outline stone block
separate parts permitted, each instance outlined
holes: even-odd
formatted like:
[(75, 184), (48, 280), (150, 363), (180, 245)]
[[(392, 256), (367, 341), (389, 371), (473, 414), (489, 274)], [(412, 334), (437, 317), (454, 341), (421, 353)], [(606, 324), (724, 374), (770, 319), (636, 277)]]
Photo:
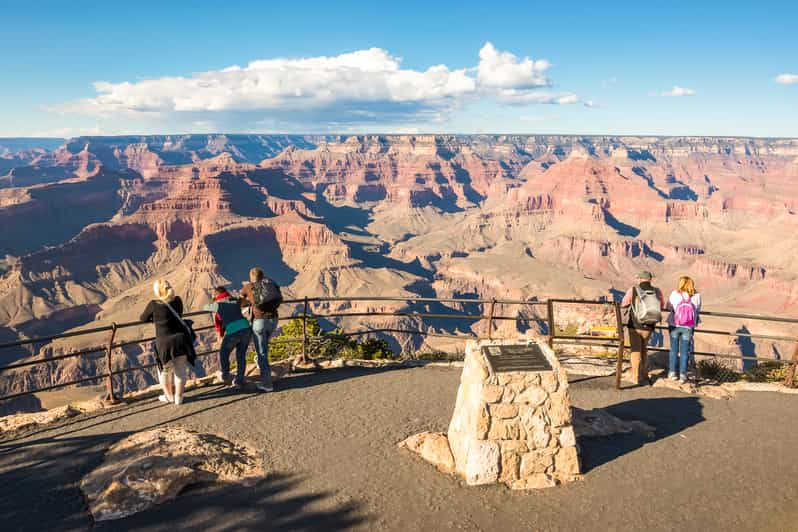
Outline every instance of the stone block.
[(542, 387), (546, 392), (551, 393), (556, 392), (558, 387), (558, 373), (554, 372), (546, 372), (542, 373), (540, 377), (541, 381), (540, 383)]
[(553, 487), (557, 485), (557, 482), (550, 476), (544, 473), (540, 473), (529, 477), (523, 477), (518, 480), (508, 483), (508, 487), (515, 490), (541, 489)]
[(576, 440), (574, 430), (572, 426), (566, 426), (568, 427), (563, 427), (559, 436), (559, 440), (560, 446), (565, 447), (572, 447), (576, 445)]
[(522, 478), (532, 476), (536, 474), (546, 472), (554, 463), (554, 455), (557, 450), (546, 449), (541, 450), (534, 450), (521, 455), (520, 476)]
[(549, 428), (542, 414), (539, 410), (526, 409), (522, 411), (520, 416), (521, 424), (526, 432), (526, 436), (527, 444), (533, 449), (538, 449), (545, 448), (548, 444), (550, 440)]
[(555, 469), (555, 474), (559, 477), (567, 478), (576, 476), (580, 473), (578, 455), (575, 447), (564, 447), (559, 450), (555, 456), (555, 461), (554, 465)]
[(516, 395), (513, 401), (515, 403), (526, 403), (537, 406), (543, 404), (548, 396), (548, 394), (539, 386), (535, 385), (528, 388)]
[(554, 393), (549, 396), (550, 402), (548, 409), (550, 419), (553, 426), (558, 427), (571, 424), (571, 410), (570, 403), (567, 391), (561, 390), (555, 393)]
[(515, 452), (502, 450), (501, 469), (499, 480), (501, 482), (508, 483), (517, 480), (519, 477), (519, 470), (521, 459), (519, 455)]
[(483, 386), (481, 394), (482, 401), (486, 403), (497, 403), (501, 401), (504, 393), (504, 388), (500, 386), (487, 384)]
[(513, 418), (518, 416), (518, 406), (513, 404), (506, 404), (502, 403), (500, 404), (495, 404), (489, 405), (489, 413), (492, 418), (507, 419)]
[(468, 485), (478, 485), (494, 483), (498, 481), (500, 466), (500, 451), (498, 443), (489, 441), (475, 441), (469, 448), (467, 461), (465, 471), (465, 478)]
[(478, 439), (486, 439), (487, 435), (489, 431), (491, 422), (489, 413), (486, 405), (482, 405), (479, 410), (476, 421), (475, 432), (474, 436)]
[(487, 438), (489, 440), (518, 440), (520, 436), (520, 432), (519, 421), (516, 419), (494, 419), (491, 420), (490, 429)]

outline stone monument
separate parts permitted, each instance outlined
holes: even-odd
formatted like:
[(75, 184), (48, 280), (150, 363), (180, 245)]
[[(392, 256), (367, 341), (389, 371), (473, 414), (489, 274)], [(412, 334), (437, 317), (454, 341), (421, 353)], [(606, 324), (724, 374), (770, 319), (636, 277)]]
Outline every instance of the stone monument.
[[(469, 485), (503, 483), (513, 489), (530, 489), (550, 487), (579, 478), (580, 472), (574, 430), (572, 425), (567, 376), (550, 348), (542, 342), (511, 340), (470, 340), (468, 344), (454, 411), (447, 434), (454, 472), (462, 476)], [(433, 445), (417, 441), (419, 434), (400, 444), (426, 457), (434, 447), (437, 465), (441, 465), (441, 451), (439, 441), (443, 435), (438, 434)]]

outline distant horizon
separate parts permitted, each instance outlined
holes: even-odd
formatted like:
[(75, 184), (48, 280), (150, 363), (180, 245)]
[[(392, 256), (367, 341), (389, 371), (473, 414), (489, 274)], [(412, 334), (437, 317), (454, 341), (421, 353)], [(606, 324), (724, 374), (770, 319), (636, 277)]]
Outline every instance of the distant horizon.
[(379, 136), (392, 137), (418, 137), (422, 136), (463, 137), (496, 136), (523, 137), (574, 137), (595, 138), (599, 137), (612, 138), (630, 137), (635, 138), (694, 138), (727, 139), (778, 140), (791, 140), (798, 141), (798, 136), (719, 135), (685, 134), (616, 134), (594, 133), (521, 133), (494, 132), (478, 133), (420, 132), (415, 133), (365, 132), (331, 133), (248, 133), (213, 132), (209, 133), (147, 133), (111, 134), (107, 135), (99, 134), (87, 134), (63, 137), (53, 136), (0, 136), (0, 141), (7, 140), (65, 140), (87, 138), (161, 137), (194, 136), (202, 137), (221, 136), (300, 137), (375, 137)]

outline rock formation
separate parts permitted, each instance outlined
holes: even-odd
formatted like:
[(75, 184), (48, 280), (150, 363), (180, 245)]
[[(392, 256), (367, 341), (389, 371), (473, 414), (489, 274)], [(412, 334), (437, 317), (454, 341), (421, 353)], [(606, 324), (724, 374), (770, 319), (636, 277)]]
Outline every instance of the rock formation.
[(263, 456), (245, 445), (232, 443), (218, 436), (202, 434), (176, 427), (165, 427), (134, 434), (113, 445), (106, 454), (104, 462), (81, 480), (80, 486), (88, 501), (89, 508), (95, 521), (119, 519), (164, 503), (178, 496), (185, 487), (194, 483), (211, 481), (240, 483), (247, 487), (253, 485), (265, 477), (266, 473)]
[[(287, 295), (343, 295), (470, 296), (524, 298), (612, 296), (625, 289), (637, 269), (651, 269), (667, 289), (681, 273), (694, 275), (709, 307), (720, 310), (783, 312), (798, 304), (795, 234), (798, 140), (787, 139), (454, 135), (378, 136), (167, 135), (73, 138), (60, 145), (3, 139), (0, 148), (0, 225), (11, 230), (0, 232), (0, 337), (3, 341), (134, 319), (149, 297), (152, 280), (166, 275), (191, 309), (208, 301), (208, 287), (225, 282), (237, 288), (251, 265), (259, 264), (285, 288)], [(0, 394), (88, 374), (98, 366), (91, 358), (79, 364), (70, 360), (0, 380)], [(440, 332), (478, 332), (484, 324), (466, 320), (423, 322), (410, 317), (340, 319), (342, 327), (432, 328)], [(315, 310), (460, 312), (464, 306), (354, 302), (322, 304)], [(3, 362), (101, 345), (102, 338), (80, 338), (0, 353)], [(123, 363), (132, 365), (150, 349), (144, 344), (126, 349)], [(499, 334), (514, 334), (537, 325), (506, 322), (496, 324)], [(394, 344), (418, 349), (420, 338), (395, 332)], [(131, 375), (131, 386), (147, 384), (152, 377)], [(151, 332), (140, 329), (123, 339), (145, 338)], [(698, 339), (700, 350), (713, 347), (705, 337)], [(761, 340), (762, 352), (772, 352), (771, 344)], [(739, 322), (717, 326), (735, 330)]]

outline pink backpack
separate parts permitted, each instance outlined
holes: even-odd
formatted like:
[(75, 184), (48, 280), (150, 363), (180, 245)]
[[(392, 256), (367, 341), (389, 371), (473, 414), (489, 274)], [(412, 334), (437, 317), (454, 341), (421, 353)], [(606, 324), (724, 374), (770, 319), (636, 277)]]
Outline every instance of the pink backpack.
[(678, 304), (674, 312), (674, 323), (676, 326), (689, 327), (695, 327), (695, 309), (691, 301), (690, 295), (685, 298), (684, 294), (680, 294), (683, 299)]

